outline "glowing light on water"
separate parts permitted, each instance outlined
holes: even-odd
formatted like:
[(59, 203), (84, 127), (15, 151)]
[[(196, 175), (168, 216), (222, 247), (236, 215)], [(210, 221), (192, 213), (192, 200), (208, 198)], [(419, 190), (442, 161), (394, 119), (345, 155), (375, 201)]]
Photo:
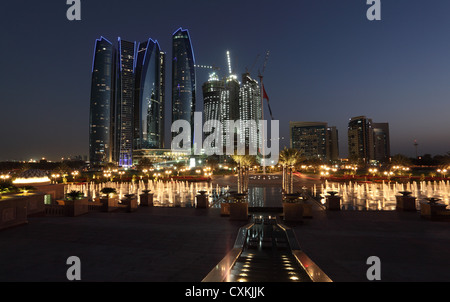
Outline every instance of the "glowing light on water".
[(26, 184), (41, 183), (45, 183), (50, 182), (50, 179), (47, 177), (34, 177), (30, 178), (18, 178), (13, 181), (13, 184)]
[(221, 195), (228, 191), (228, 188), (221, 188), (217, 185), (215, 189), (211, 183), (190, 183), (186, 181), (175, 181), (165, 182), (161, 180), (157, 181), (150, 181), (146, 183), (141, 180), (135, 183), (127, 182), (110, 182), (98, 184), (93, 182), (82, 184), (68, 184), (65, 188), (66, 193), (73, 190), (80, 191), (86, 196), (88, 196), (94, 200), (101, 196), (101, 190), (106, 187), (114, 188), (117, 192), (117, 197), (120, 201), (126, 194), (135, 194), (138, 198), (139, 203), (139, 196), (143, 190), (150, 190), (153, 195), (153, 201), (155, 206), (171, 207), (176, 206), (184, 207), (189, 206), (195, 206), (195, 197), (198, 195), (199, 191), (205, 191), (209, 198), (210, 204), (217, 195)]
[(400, 195), (399, 192), (408, 191), (412, 193), (411, 196), (416, 197), (417, 207), (426, 198), (433, 197), (441, 199), (441, 202), (449, 206), (450, 185), (449, 181), (425, 182), (427, 181), (408, 183), (404, 184), (400, 183), (353, 183), (351, 182), (347, 184), (333, 183), (326, 181), (319, 190), (314, 187), (313, 191), (316, 190), (320, 192), (320, 200), (322, 204), (326, 204), (326, 196), (331, 192), (336, 192), (341, 198), (343, 209), (358, 209), (363, 210), (367, 209), (374, 210), (395, 210), (396, 206), (396, 196)]

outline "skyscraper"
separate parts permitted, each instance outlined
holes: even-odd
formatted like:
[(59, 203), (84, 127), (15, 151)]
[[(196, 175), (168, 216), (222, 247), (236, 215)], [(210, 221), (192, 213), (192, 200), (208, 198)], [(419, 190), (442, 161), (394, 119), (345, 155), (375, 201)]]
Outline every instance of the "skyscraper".
[(118, 39), (117, 47), (103, 37), (96, 41), (92, 73), (91, 97), (90, 106), (90, 122), (89, 151), (91, 164), (98, 165), (113, 162), (120, 166), (129, 167), (133, 165), (133, 152), (137, 149), (159, 149), (164, 148), (164, 117), (165, 89), (165, 55), (160, 49), (159, 44), (151, 39), (141, 43), (136, 48), (136, 43)]
[(113, 114), (114, 84), (113, 69), (114, 71), (114, 46), (106, 39), (102, 37), (96, 40), (94, 54), (92, 69), (91, 96), (90, 101), (89, 134), (89, 159), (93, 166), (112, 161), (113, 134), (111, 126)]
[(119, 38), (118, 41), (118, 48), (119, 48), (117, 61), (118, 65), (117, 74), (116, 97), (116, 114), (115, 118), (116, 143), (116, 157), (120, 166), (128, 167), (132, 166), (133, 139), (134, 103), (134, 91), (135, 87), (134, 74), (135, 42), (124, 41)]
[[(240, 126), (240, 143), (245, 143), (247, 147), (250, 145), (259, 147), (260, 140), (258, 134), (258, 128), (259, 122), (262, 118), (262, 112), (261, 95), (260, 88), (257, 81), (251, 78), (250, 73), (245, 73), (242, 77), (242, 83), (239, 94), (239, 117), (241, 125)], [(254, 121), (256, 124), (256, 129), (251, 129), (247, 128), (242, 124), (246, 121)]]
[(328, 149), (328, 138), (327, 131), (328, 127), (327, 123), (323, 122), (290, 122), (290, 147), (299, 150), (304, 157), (309, 160), (318, 159), (325, 162), (329, 158)]
[(385, 163), (389, 161), (390, 155), (390, 144), (389, 127), (389, 123), (373, 123), (373, 129), (374, 135), (373, 133), (374, 145), (374, 159), (380, 163)]
[(373, 158), (373, 137), (372, 120), (367, 118), (366, 116), (359, 116), (350, 119), (348, 127), (348, 138), (349, 158), (358, 159), (362, 160), (367, 165)]
[(158, 43), (150, 39), (148, 41), (140, 43), (138, 47), (135, 68), (135, 84), (134, 107), (134, 149), (160, 149), (164, 147), (164, 80), (164, 55), (161, 51)]
[(334, 162), (339, 160), (339, 140), (338, 131), (336, 127), (332, 126), (327, 128), (327, 157), (328, 161)]
[[(237, 79), (235, 75), (230, 75), (224, 79), (224, 88), (221, 94), (221, 109), (220, 120), (224, 128), (223, 146), (225, 146), (229, 143), (234, 147), (236, 143), (236, 129), (232, 129), (233, 132), (228, 134), (224, 130), (229, 128), (229, 121), (235, 121), (239, 119), (240, 84)], [(230, 141), (227, 141), (227, 137), (229, 137)]]
[(389, 127), (389, 123), (373, 123), (373, 121), (364, 116), (351, 118), (348, 127), (348, 139), (349, 157), (362, 160), (366, 164), (374, 163), (380, 163), (387, 162), (390, 156), (390, 148)]
[[(189, 121), (191, 125), (191, 141), (194, 142), (194, 114), (196, 107), (196, 86), (195, 61), (192, 45), (188, 30), (184, 30), (180, 28), (173, 34), (172, 41), (172, 108), (172, 123), (178, 120), (182, 120)], [(178, 134), (176, 133), (172, 133), (172, 138)]]
[(204, 83), (202, 87), (204, 107), (204, 114), (205, 122), (210, 120), (214, 120), (221, 121), (221, 96), (224, 89), (224, 81), (220, 80), (216, 73), (212, 73), (209, 78), (207, 82)]

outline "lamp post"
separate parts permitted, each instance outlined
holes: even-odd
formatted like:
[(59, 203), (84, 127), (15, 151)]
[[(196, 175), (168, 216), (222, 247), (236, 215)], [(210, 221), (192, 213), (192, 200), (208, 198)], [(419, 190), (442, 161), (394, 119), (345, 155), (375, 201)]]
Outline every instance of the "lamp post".
[(437, 172), (443, 175), (443, 178), (445, 178), (447, 171), (447, 169), (438, 169)]
[(76, 179), (76, 178), (79, 173), (78, 171), (75, 171), (71, 172), (73, 179), (74, 183)]
[(122, 175), (126, 173), (123, 171), (119, 171), (118, 173), (120, 177), (120, 182), (122, 182)]
[(5, 175), (1, 175), (0, 178), (2, 181), (7, 181), (10, 177), (11, 176), (7, 174)]

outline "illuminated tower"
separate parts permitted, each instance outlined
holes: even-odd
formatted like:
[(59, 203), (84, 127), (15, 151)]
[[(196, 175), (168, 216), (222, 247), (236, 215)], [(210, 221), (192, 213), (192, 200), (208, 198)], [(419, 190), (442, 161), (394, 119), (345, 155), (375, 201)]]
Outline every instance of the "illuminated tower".
[(373, 139), (373, 131), (372, 120), (364, 116), (358, 116), (350, 119), (348, 126), (348, 142), (349, 158), (358, 159), (362, 160), (365, 164), (369, 164), (370, 160), (373, 160), (374, 156)]
[(148, 41), (140, 43), (138, 47), (135, 70), (135, 84), (134, 107), (134, 149), (162, 149), (164, 146), (164, 93), (165, 85), (164, 76), (165, 72), (164, 63), (164, 55), (161, 51), (158, 43), (150, 39)]
[[(237, 81), (237, 77), (234, 75), (229, 75), (224, 81), (224, 89), (221, 95), (221, 113), (220, 120), (225, 129), (228, 129), (228, 121), (235, 121), (239, 119), (239, 103), (240, 83)], [(234, 130), (234, 134), (230, 134), (231, 144), (233, 147), (235, 144), (235, 136), (236, 132)], [(224, 138), (223, 142), (224, 146), (228, 143), (226, 139), (227, 136), (224, 131)]]
[[(240, 89), (239, 98), (239, 118), (241, 122), (246, 121), (254, 121), (258, 127), (259, 122), (262, 118), (261, 98), (261, 94), (259, 85), (257, 81), (251, 78), (249, 73), (245, 73), (242, 77), (242, 84)], [(240, 131), (243, 130), (240, 137), (240, 142), (245, 144), (248, 147), (250, 143), (254, 146), (259, 146), (258, 129), (250, 129), (240, 126)]]
[(221, 121), (221, 95), (224, 88), (224, 82), (218, 78), (217, 73), (211, 73), (208, 81), (204, 83), (202, 89), (203, 93), (204, 111), (204, 116), (205, 122), (210, 120), (214, 120)]
[(116, 136), (116, 159), (120, 166), (128, 167), (132, 166), (133, 138), (134, 126), (133, 128), (134, 114), (133, 110), (134, 104), (134, 91), (135, 87), (134, 74), (135, 42), (130, 42), (122, 40), (119, 37), (118, 42), (117, 74), (116, 95), (115, 128)]
[[(196, 107), (196, 86), (195, 61), (192, 45), (188, 30), (184, 30), (180, 27), (173, 35), (172, 40), (173, 44), (172, 63), (172, 123), (178, 120), (183, 120), (188, 121), (191, 125), (191, 141), (194, 142), (194, 114)], [(172, 138), (179, 134), (176, 133), (172, 133)]]
[(113, 74), (114, 68), (114, 46), (106, 39), (102, 37), (96, 40), (93, 60), (90, 105), (89, 130), (89, 159), (91, 164), (96, 165), (100, 165), (112, 161), (113, 134), (112, 130), (113, 104), (114, 78)]

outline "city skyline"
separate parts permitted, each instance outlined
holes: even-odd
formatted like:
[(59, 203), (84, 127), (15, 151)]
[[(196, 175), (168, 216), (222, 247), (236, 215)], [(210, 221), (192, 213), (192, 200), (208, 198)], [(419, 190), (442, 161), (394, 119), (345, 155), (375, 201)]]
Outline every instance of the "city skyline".
[[(226, 71), (225, 51), (230, 49), (234, 68), (239, 76), (248, 68), (255, 79), (267, 49), (271, 52), (264, 80), (275, 119), (280, 119), (282, 146), (288, 146), (289, 121), (325, 121), (339, 129), (340, 154), (343, 158), (348, 154), (346, 132), (350, 117), (364, 115), (390, 125), (391, 155), (400, 153), (413, 157), (415, 153), (414, 140), (419, 143), (419, 154), (444, 154), (450, 150), (450, 140), (447, 133), (450, 126), (446, 114), (450, 109), (449, 101), (450, 56), (446, 53), (450, 46), (445, 30), (450, 24), (444, 13), (450, 5), (443, 1), (435, 1), (432, 6), (424, 1), (398, 1), (394, 3), (383, 3), (382, 21), (372, 23), (365, 18), (367, 7), (364, 1), (342, 4), (325, 1), (318, 3), (306, 1), (288, 6), (284, 3), (269, 8), (270, 2), (245, 1), (233, 16), (234, 22), (225, 23), (230, 10), (217, 11), (218, 3), (193, 2), (183, 6), (183, 1), (149, 4), (131, 1), (130, 8), (123, 8), (118, 1), (98, 1), (82, 5), (82, 21), (70, 23), (65, 17), (67, 6), (47, 3), (29, 3), (25, 9), (16, 3), (5, 4), (5, 11), (11, 12), (2, 19), (16, 26), (4, 33), (6, 43), (14, 45), (15, 51), (2, 58), (3, 67), (10, 72), (1, 76), (3, 89), (1, 114), (3, 145), (0, 160), (23, 160), (44, 157), (54, 160), (71, 155), (88, 155), (88, 132), (89, 104), (93, 42), (101, 36), (112, 40), (119, 35), (129, 41), (144, 41), (150, 37), (158, 40), (163, 51), (171, 52), (171, 34), (180, 27), (189, 29), (197, 63), (221, 66), (220, 76)], [(197, 92), (208, 78), (208, 70), (197, 70)], [(114, 17), (134, 11), (137, 15), (124, 19), (126, 24), (115, 24)], [(162, 12), (151, 21), (145, 22), (141, 18), (148, 11)], [(67, 43), (60, 43), (56, 51), (49, 51), (48, 47), (62, 37), (66, 37)], [(28, 89), (20, 89), (23, 73), (27, 74)], [(170, 116), (168, 101), (171, 97), (170, 90), (166, 98), (166, 117)], [(112, 15), (107, 15), (102, 9), (107, 3)], [(34, 52), (27, 52), (27, 45), (33, 45)], [(201, 103), (202, 94), (197, 93), (197, 102)], [(169, 71), (165, 82), (171, 81)], [(243, 21), (254, 26), (242, 26)]]

